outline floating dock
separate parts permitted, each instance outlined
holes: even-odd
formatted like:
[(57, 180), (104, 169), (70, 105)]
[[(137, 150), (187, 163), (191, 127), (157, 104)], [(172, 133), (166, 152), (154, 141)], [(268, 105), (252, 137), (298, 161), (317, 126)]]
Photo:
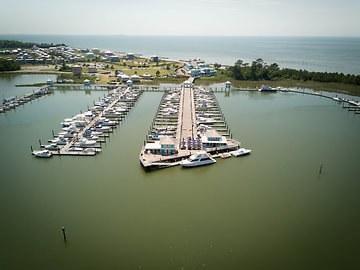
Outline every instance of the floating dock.
[(15, 109), (17, 107), (31, 101), (35, 99), (52, 93), (49, 86), (45, 85), (37, 89), (31, 93), (18, 97), (13, 97), (5, 98), (2, 103), (0, 107), (0, 113), (3, 113), (9, 110)]

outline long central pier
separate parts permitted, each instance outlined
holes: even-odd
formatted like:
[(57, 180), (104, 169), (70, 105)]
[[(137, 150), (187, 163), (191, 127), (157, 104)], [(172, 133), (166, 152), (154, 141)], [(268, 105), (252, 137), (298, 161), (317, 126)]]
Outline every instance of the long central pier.
[(189, 137), (193, 138), (196, 137), (197, 127), (196, 129), (196, 124), (194, 100), (194, 95), (192, 87), (184, 87), (182, 91), (181, 90), (181, 95), (180, 100), (181, 98), (180, 109), (180, 113), (178, 121), (178, 129), (180, 132), (179, 136), (177, 136), (179, 147), (181, 141), (186, 139)]

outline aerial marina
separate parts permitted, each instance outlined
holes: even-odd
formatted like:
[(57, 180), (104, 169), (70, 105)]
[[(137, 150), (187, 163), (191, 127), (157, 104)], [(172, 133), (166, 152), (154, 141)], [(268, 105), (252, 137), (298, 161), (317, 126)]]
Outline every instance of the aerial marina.
[[(101, 151), (101, 145), (113, 130), (133, 106), (144, 91), (162, 91), (163, 95), (139, 156), (140, 162), (145, 169), (164, 168), (179, 165), (185, 166), (188, 161), (206, 155), (207, 160), (215, 158), (225, 158), (243, 156), (249, 154), (252, 150), (239, 147), (241, 143), (233, 138), (224, 115), (213, 92), (248, 91), (273, 92), (287, 92), (314, 95), (330, 99), (343, 104), (343, 108), (360, 115), (360, 105), (358, 101), (316, 92), (310, 92), (278, 87), (272, 88), (264, 85), (260, 88), (252, 89), (232, 89), (230, 82), (225, 82), (224, 86), (195, 86), (192, 82), (196, 79), (191, 77), (181, 85), (164, 87), (143, 85), (133, 85), (130, 80), (124, 85), (90, 85), (86, 81), (82, 84), (55, 84), (50, 80), (43, 86), (29, 94), (24, 95), (18, 98), (8, 98), (3, 101), (1, 112), (12, 109), (33, 99), (48, 94), (57, 89), (79, 89), (108, 90), (109, 94), (101, 99), (85, 112), (66, 119), (61, 124), (63, 129), (57, 134), (53, 134), (53, 138), (48, 140), (48, 144), (44, 145), (39, 141), (41, 150), (34, 150), (31, 145), (32, 154), (37, 157), (48, 158), (54, 155), (81, 156), (94, 156)], [(199, 165), (211, 164), (216, 162), (200, 164)]]
[[(339, 255), (339, 266), (351, 260), (356, 250), (353, 230), (346, 230), (350, 225), (357, 229), (360, 219), (357, 209), (359, 202), (358, 142), (360, 105), (358, 95), (351, 95), (344, 86), (333, 92), (320, 88), (305, 87), (303, 82), (296, 85), (273, 80), (273, 69), (266, 67), (256, 71), (257, 76), (268, 69), (270, 80), (241, 81), (232, 77), (233, 66), (206, 64), (194, 53), (190, 62), (127, 54), (121, 59), (121, 53), (93, 49), (91, 53), (77, 49), (41, 50), (27, 49), (28, 58), (45, 57), (41, 52), (49, 52), (48, 62), (63, 59), (58, 65), (21, 64), (23, 70), (52, 70), (54, 74), (0, 74), (0, 87), (6, 112), (0, 114), (2, 175), (0, 185), (4, 237), (0, 266), (11, 269), (87, 269), (91, 266), (104, 269), (198, 269), (280, 268), (278, 262), (287, 261), (285, 269), (296, 267), (307, 270), (310, 264), (319, 269), (332, 269), (333, 262), (316, 264), (319, 254), (308, 246), (321, 251), (321, 263)], [(239, 68), (243, 75), (248, 77), (251, 65)], [(298, 258), (314, 258), (310, 263), (301, 263)], [(248, 260), (261, 263), (243, 265)], [(83, 55), (83, 62), (74, 60)], [(15, 54), (6, 54), (14, 59)]]

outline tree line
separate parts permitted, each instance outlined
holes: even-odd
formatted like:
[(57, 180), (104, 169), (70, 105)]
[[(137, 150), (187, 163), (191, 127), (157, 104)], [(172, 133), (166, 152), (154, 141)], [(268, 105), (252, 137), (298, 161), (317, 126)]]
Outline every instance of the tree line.
[(1, 58), (0, 59), (0, 72), (7, 71), (11, 71), (20, 70), (21, 67), (20, 66), (18, 63), (14, 63), (13, 61), (9, 61), (5, 59)]
[(61, 44), (45, 43), (38, 43), (28, 42), (24, 42), (13, 40), (0, 40), (0, 49), (8, 49), (27, 48), (31, 48), (34, 46), (41, 48), (45, 48), (61, 46), (66, 46), (65, 44)]
[(237, 80), (249, 80), (253, 81), (264, 80), (269, 80), (273, 81), (290, 79), (293, 80), (309, 81), (326, 82), (333, 82), (351, 84), (356, 85), (360, 85), (360, 75), (356, 75), (346, 74), (335, 72), (312, 72), (305, 70), (299, 70), (287, 68), (280, 69), (277, 63), (274, 63), (269, 65), (264, 62), (261, 58), (256, 59), (258, 60), (253, 61), (251, 65), (240, 60), (236, 61), (234, 65), (228, 68), (231, 77)]

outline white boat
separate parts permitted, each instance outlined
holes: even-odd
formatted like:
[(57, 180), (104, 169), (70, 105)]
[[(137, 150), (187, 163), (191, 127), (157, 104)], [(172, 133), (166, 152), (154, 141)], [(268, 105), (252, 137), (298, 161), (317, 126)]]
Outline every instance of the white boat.
[(58, 151), (60, 149), (58, 145), (55, 143), (51, 143), (53, 144), (47, 145), (45, 147), (46, 150)]
[(102, 132), (94, 131), (93, 132), (92, 130), (91, 135), (95, 136), (99, 136), (103, 134)]
[(85, 147), (95, 146), (96, 144), (96, 140), (89, 140), (85, 138), (82, 138), (79, 142), (75, 144), (76, 146)]
[(250, 149), (240, 148), (239, 149), (231, 152), (229, 153), (235, 157), (237, 157), (247, 155), (251, 153), (251, 150)]
[(187, 159), (180, 162), (180, 166), (181, 165), (184, 167), (194, 167), (212, 164), (217, 163), (215, 162), (217, 161), (204, 151), (199, 151), (192, 155)]
[(274, 88), (270, 88), (272, 87), (266, 85), (262, 85), (260, 89), (258, 90), (262, 92), (271, 91), (275, 91), (278, 89)]
[(75, 132), (71, 130), (66, 130), (68, 131), (60, 132), (59, 131), (59, 135), (60, 135), (66, 138), (70, 138), (74, 137), (75, 133)]
[(230, 158), (231, 156), (231, 154), (226, 152), (227, 153), (223, 153), (219, 155), (222, 159)]
[(333, 100), (340, 102), (341, 102), (341, 99), (337, 97), (333, 97)]
[(52, 142), (57, 144), (58, 145), (66, 145), (67, 143), (67, 139), (66, 139), (62, 137), (58, 137), (57, 139), (52, 140)]
[(359, 103), (355, 101), (348, 101), (349, 104), (356, 106), (360, 106), (360, 103)]
[(78, 147), (72, 147), (70, 148), (66, 151), (73, 152), (81, 152), (84, 150), (82, 148)]
[(40, 151), (34, 151), (33, 153), (36, 157), (43, 158), (49, 158), (53, 155), (47, 150), (44, 150)]
[(98, 153), (102, 151), (101, 149), (95, 148), (88, 148), (84, 149), (84, 152), (87, 153)]

